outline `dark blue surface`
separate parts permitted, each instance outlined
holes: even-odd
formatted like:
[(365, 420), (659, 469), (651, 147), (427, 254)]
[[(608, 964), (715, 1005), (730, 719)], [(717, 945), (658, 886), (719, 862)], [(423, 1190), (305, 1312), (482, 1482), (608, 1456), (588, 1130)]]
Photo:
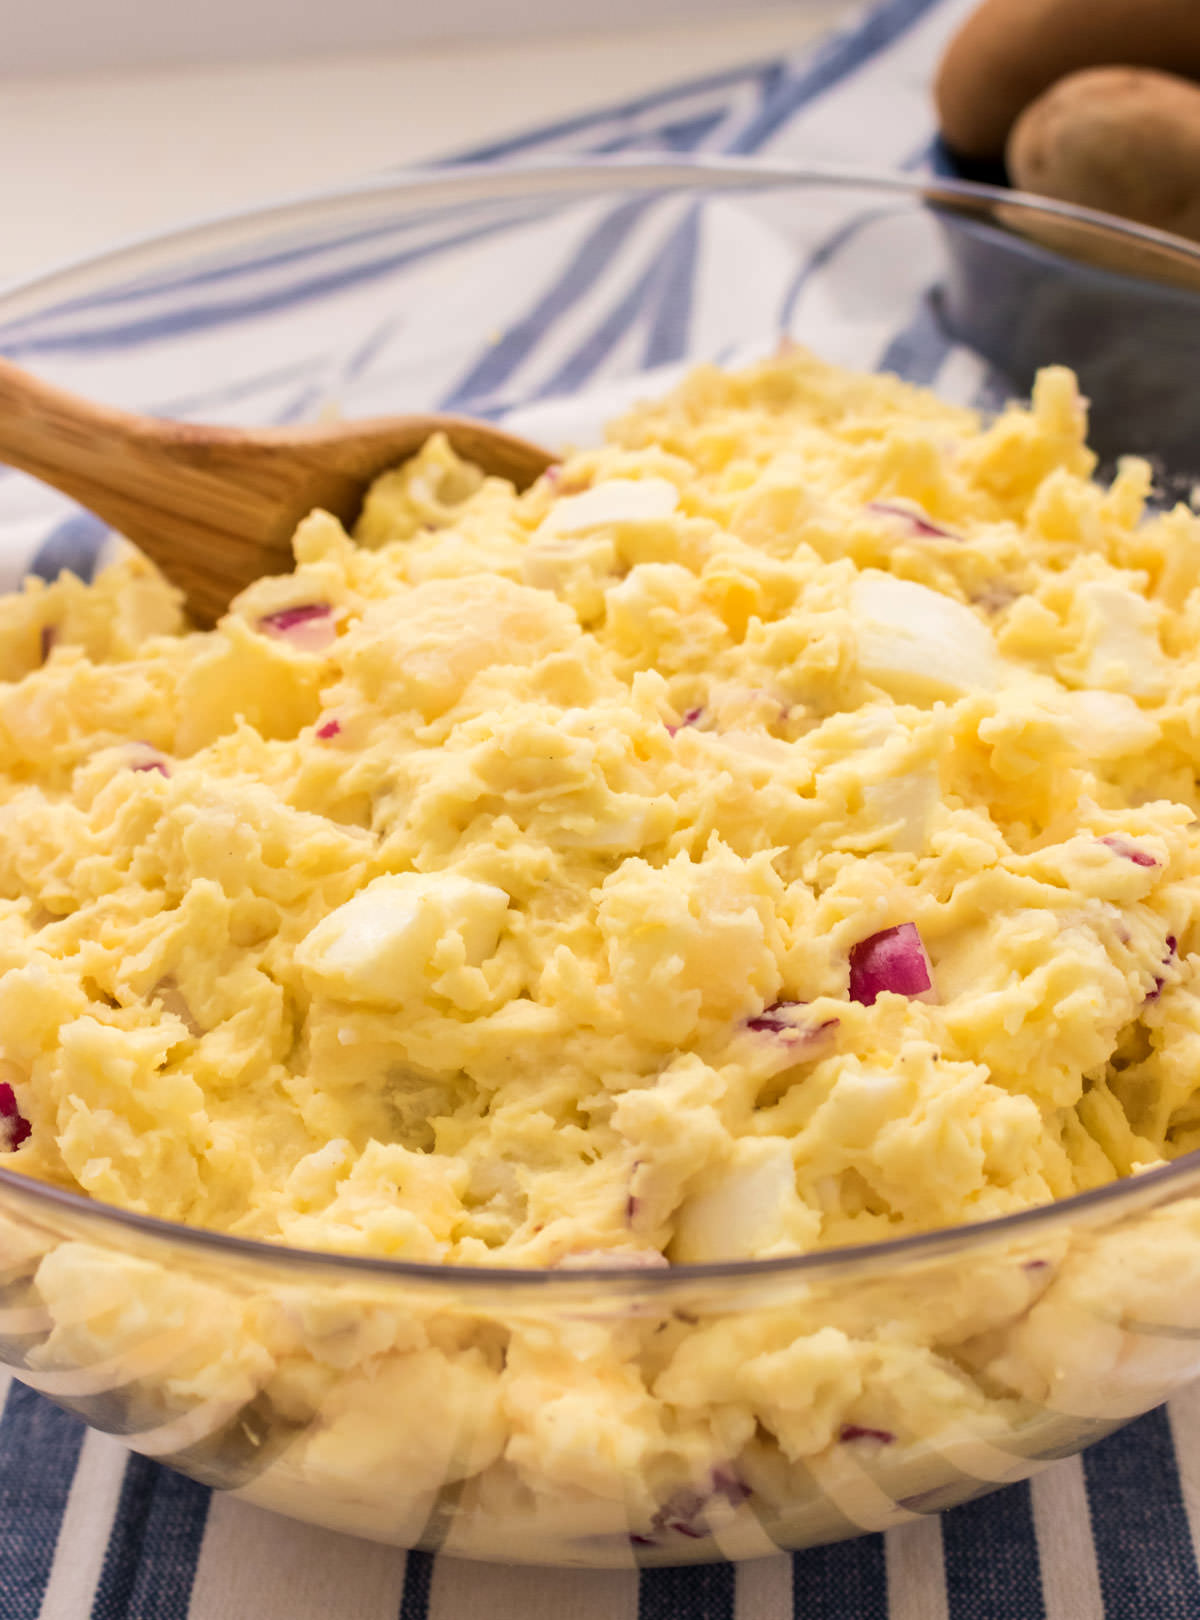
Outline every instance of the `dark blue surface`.
[(420, 1550), (409, 1552), (406, 1559), (405, 1575), (398, 1620), (425, 1620), (428, 1611), (434, 1562), (434, 1555)]
[(1082, 1454), (1103, 1601), (1110, 1620), (1193, 1620), (1200, 1616), (1200, 1581), (1183, 1501), (1167, 1410), (1160, 1407)]
[(710, 1620), (734, 1620), (736, 1568), (729, 1564), (709, 1564), (689, 1568), (644, 1570), (640, 1576), (637, 1620)]
[(943, 1516), (942, 1528), (945, 1574), (950, 1620), (1044, 1620), (1045, 1611), (1029, 1484), (1021, 1483), (953, 1509)]
[(22, 1385), (11, 1385), (0, 1421), (0, 1620), (36, 1620), (54, 1557), (61, 1522), (85, 1431), (82, 1424)]
[(33, 561), (32, 572), (47, 580), (53, 580), (66, 570), (86, 582), (92, 579), (100, 549), (108, 532), (107, 526), (89, 513), (81, 510), (60, 522), (44, 540)]
[(187, 1620), (191, 1591), (204, 1533), (211, 1491), (136, 1454), (128, 1462), (113, 1529), (91, 1613), (91, 1620)]
[(793, 1554), (793, 1620), (888, 1620), (888, 1597), (884, 1539), (881, 1534), (854, 1539)]

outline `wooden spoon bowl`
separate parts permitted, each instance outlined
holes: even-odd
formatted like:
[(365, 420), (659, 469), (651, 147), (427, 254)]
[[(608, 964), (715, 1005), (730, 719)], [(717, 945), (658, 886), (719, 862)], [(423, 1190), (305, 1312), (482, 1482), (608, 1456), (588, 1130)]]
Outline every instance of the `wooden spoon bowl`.
[(47, 384), (5, 360), (0, 360), (0, 460), (32, 475), (84, 505), (144, 551), (183, 590), (193, 619), (205, 625), (215, 622), (236, 594), (262, 575), (288, 571), (292, 565), (291, 538), (298, 523), (312, 508), (324, 508), (349, 525), (358, 515), (366, 489), (377, 475), (413, 456), (434, 432), (444, 432), (457, 454), (525, 489), (556, 459), (542, 447), (474, 419), (432, 414), (388, 417), (285, 428), (238, 429), (161, 420), (98, 405)]

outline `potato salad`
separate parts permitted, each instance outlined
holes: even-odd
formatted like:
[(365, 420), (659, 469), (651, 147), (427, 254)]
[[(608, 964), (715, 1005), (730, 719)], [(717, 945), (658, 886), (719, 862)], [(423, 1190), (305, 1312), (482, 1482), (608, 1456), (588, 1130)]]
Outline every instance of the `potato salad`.
[(457, 459), (441, 438), (374, 485), (353, 534), (318, 510), (296, 532), (294, 573), (257, 582), (211, 633), (187, 631), (176, 591), (130, 552), (86, 585), (69, 575), (0, 601), (0, 1164), (124, 1209), (292, 1247), (477, 1267), (671, 1266), (812, 1252), (1003, 1215), (1132, 1175), (1200, 1145), (1200, 838), (1200, 519), (1155, 507), (1150, 466), (1132, 459), (1098, 481), (1075, 378), (1043, 371), (1031, 400), (986, 420), (887, 376), (856, 376), (790, 349), (735, 375), (702, 367), (662, 401), (638, 407), (523, 493)]

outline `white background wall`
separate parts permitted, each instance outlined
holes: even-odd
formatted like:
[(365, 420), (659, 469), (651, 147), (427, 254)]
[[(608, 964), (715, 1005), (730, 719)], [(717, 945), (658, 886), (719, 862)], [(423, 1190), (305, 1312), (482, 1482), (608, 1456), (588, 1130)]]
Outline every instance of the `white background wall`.
[[(343, 53), (422, 42), (652, 26), (685, 18), (731, 21), (747, 0), (0, 0), (0, 77), (87, 69), (293, 57), (328, 51)], [(804, 10), (804, 0), (772, 0), (777, 5)], [(762, 13), (764, 0), (751, 0), (749, 9)]]
[[(111, 34), (103, 68), (98, 49), (81, 52), (82, 39), (64, 40), (52, 63), (43, 38), (36, 37), (38, 70), (12, 74), (15, 6), (60, 16), (71, 0), (0, 0), (0, 272), (0, 285), (124, 239), (289, 192), (320, 187), (391, 165), (416, 163), (520, 129), (736, 65), (796, 52), (823, 30), (844, 22), (856, 0), (751, 0), (719, 8), (704, 0), (680, 8), (679, 0), (638, 0), (638, 8), (654, 25), (596, 28), (597, 0), (560, 0), (561, 14), (575, 26), (498, 38), (495, 17), (521, 0), (494, 0), (487, 10), (493, 35), (374, 46), (348, 24), (330, 50), (280, 57), (278, 41), (258, 35), (260, 55), (242, 62), (205, 61), (151, 68), (148, 48), (163, 26), (147, 21), (139, 67), (117, 58)], [(278, 0), (188, 0), (218, 10), (278, 5)], [(360, 0), (319, 0), (355, 20)], [(426, 0), (455, 14), (462, 18), (469, 0)], [(83, 76), (66, 68), (71, 56), (99, 69)], [(630, 0), (604, 0), (605, 12), (631, 12)], [(179, 0), (143, 0), (147, 6), (177, 4)]]

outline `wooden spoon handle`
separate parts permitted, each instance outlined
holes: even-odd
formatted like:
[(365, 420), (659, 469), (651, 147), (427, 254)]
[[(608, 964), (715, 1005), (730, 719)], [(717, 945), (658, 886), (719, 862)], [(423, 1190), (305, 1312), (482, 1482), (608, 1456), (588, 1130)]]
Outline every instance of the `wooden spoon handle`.
[(0, 460), (34, 476), (91, 509), (105, 521), (120, 529), (131, 494), (129, 481), (151, 421), (80, 399), (35, 377), (0, 358)]
[(539, 447), (471, 419), (424, 415), (252, 430), (196, 425), (155, 419), (82, 400), (0, 359), (0, 459), (46, 482), (83, 505), (135, 543), (183, 588), (199, 621), (212, 623), (236, 593), (264, 573), (286, 571), (291, 565), (290, 541), (298, 520), (318, 505), (350, 524), (357, 515), (367, 483), (379, 473), (413, 455), (433, 432), (445, 431), (458, 453), (524, 488), (545, 469), (552, 457)]
[(231, 431), (164, 422), (81, 399), (0, 358), (0, 459), (58, 489), (135, 543), (182, 588), (199, 623), (213, 623), (236, 592), (271, 566), (288, 566), (286, 519), (272, 533), (267, 519), (280, 514), (228, 474), (248, 460), (244, 446), (234, 466), (222, 466), (219, 449), (235, 446), (241, 437)]

